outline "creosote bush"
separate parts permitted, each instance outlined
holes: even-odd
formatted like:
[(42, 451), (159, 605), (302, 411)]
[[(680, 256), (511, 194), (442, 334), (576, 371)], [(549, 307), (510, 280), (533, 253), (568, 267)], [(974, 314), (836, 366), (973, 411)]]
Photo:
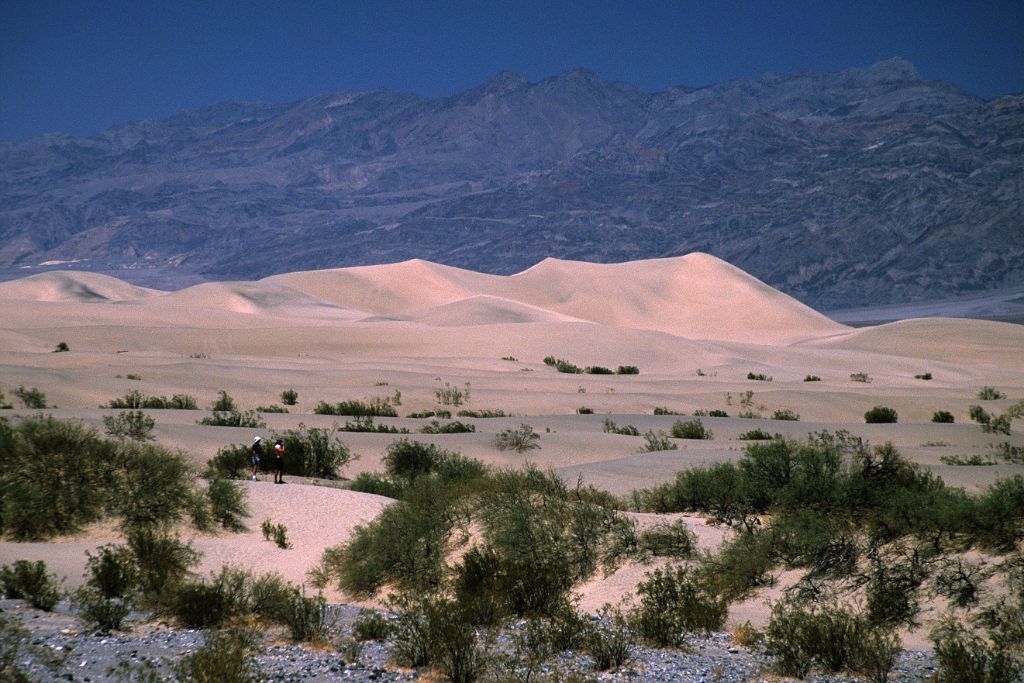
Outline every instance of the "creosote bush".
[(953, 414), (948, 411), (937, 411), (933, 413), (931, 421), (935, 423), (954, 423), (955, 421)]
[(540, 438), (530, 425), (525, 424), (521, 424), (516, 428), (511, 428), (503, 430), (497, 434), (494, 440), (494, 446), (500, 450), (512, 450), (518, 453), (522, 453), (531, 450), (538, 449), (541, 447), (539, 443)]
[(295, 390), (291, 389), (283, 390), (280, 395), (280, 399), (283, 404), (289, 406), (293, 406), (297, 404), (298, 394)]
[(126, 438), (138, 441), (146, 441), (155, 439), (151, 433), (155, 425), (155, 420), (140, 410), (123, 411), (115, 416), (104, 416), (103, 421), (106, 433), (115, 438)]
[(993, 387), (985, 385), (977, 392), (977, 398), (981, 400), (998, 400), (1006, 397), (1006, 394)]
[(163, 396), (148, 396), (137, 390), (132, 390), (126, 393), (124, 397), (113, 399), (105, 406), (99, 406), (103, 408), (136, 410), (143, 409), (170, 409), (193, 410), (198, 409), (197, 400), (193, 396), (185, 394), (175, 394), (169, 399)]
[(640, 436), (639, 431), (634, 425), (627, 425), (620, 427), (613, 421), (607, 417), (603, 422), (603, 430), (605, 433), (609, 433), (632, 436)]
[(788, 421), (799, 421), (800, 415), (789, 409), (776, 409), (770, 419)]
[(883, 406), (876, 406), (865, 413), (864, 418), (866, 423), (870, 424), (891, 423), (896, 423), (898, 420), (898, 414), (894, 409)]
[(872, 379), (870, 375), (866, 373), (862, 372), (857, 372), (849, 375), (851, 381), (865, 383), (871, 383)]
[(679, 647), (684, 643), (686, 633), (692, 631), (708, 632), (720, 630), (726, 621), (728, 603), (687, 567), (678, 566), (657, 569), (647, 574), (637, 587), (640, 603), (630, 616), (639, 636), (650, 644), (661, 647)]
[(335, 404), (330, 404), (321, 400), (313, 409), (314, 414), (357, 417), (397, 417), (397, 412), (393, 406), (390, 397), (376, 397), (368, 401), (354, 400), (341, 401)]
[(713, 432), (705, 428), (700, 419), (687, 421), (677, 421), (673, 423), (671, 430), (672, 437), (686, 439), (700, 439), (707, 440), (713, 438)]
[(253, 410), (242, 412), (233, 410), (231, 411), (214, 411), (211, 416), (203, 418), (197, 421), (197, 424), (212, 426), (245, 427), (259, 429), (266, 428), (266, 423), (262, 420), (257, 412)]
[(821, 377), (813, 374), (809, 374), (805, 376), (803, 382), (817, 382), (821, 381)]
[(663, 451), (670, 450), (677, 450), (678, 446), (671, 439), (668, 433), (661, 430), (656, 431), (652, 430), (648, 430), (644, 435), (645, 442), (641, 447), (638, 452), (642, 453)]
[(44, 409), (48, 407), (45, 394), (36, 387), (27, 388), (21, 385), (12, 392), (22, 401), (26, 408), (35, 409)]
[[(503, 409), (490, 409), (468, 410), (463, 409), (457, 412), (457, 417), (478, 418), (499, 418), (509, 416)], [(437, 414), (438, 417), (447, 419), (452, 416), (446, 411), (438, 411)]]
[(48, 571), (45, 562), (41, 561), (32, 562), (25, 560), (17, 560), (13, 564), (0, 567), (0, 583), (5, 598), (26, 599), (33, 607), (50, 612), (62, 596), (56, 576)]

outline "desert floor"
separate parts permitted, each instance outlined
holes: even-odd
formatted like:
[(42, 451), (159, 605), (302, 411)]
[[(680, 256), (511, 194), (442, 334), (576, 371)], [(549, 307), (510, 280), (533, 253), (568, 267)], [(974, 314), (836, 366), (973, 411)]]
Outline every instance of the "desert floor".
[[(183, 450), (200, 467), (223, 445), (249, 443), (254, 435), (299, 425), (328, 427), (345, 419), (312, 414), (316, 403), (393, 396), (400, 391), (399, 415), (440, 407), (435, 392), (447, 384), (470, 393), (463, 409), (501, 409), (514, 417), (474, 420), (476, 434), (411, 435), (491, 464), (516, 467), (529, 462), (620, 495), (667, 480), (693, 464), (738, 459), (745, 444), (737, 436), (753, 427), (802, 439), (808, 432), (845, 429), (874, 443), (892, 442), (900, 452), (956, 485), (975, 490), (1024, 466), (943, 466), (940, 456), (984, 454), (994, 439), (967, 418), (981, 386), (995, 386), (1009, 397), (983, 404), (992, 412), (1024, 398), (1024, 325), (931, 317), (857, 329), (841, 326), (714, 257), (693, 254), (683, 257), (606, 266), (549, 260), (512, 277), (484, 275), (423, 262), (286, 274), (254, 282), (204, 284), (171, 293), (142, 289), (93, 273), (54, 272), (0, 284), (0, 390), (17, 406), (12, 390), (22, 385), (43, 390), (56, 417), (79, 419), (102, 430), (103, 404), (134, 389), (149, 395), (191, 394), (206, 408), (225, 389), (243, 410), (276, 403), (285, 388), (298, 391), (299, 401), (287, 414), (265, 413), (266, 431), (196, 425), (204, 411), (152, 411), (157, 441)], [(300, 584), (326, 547), (346, 541), (356, 525), (373, 519), (388, 499), (296, 479), (277, 487), (267, 478), (243, 483), (252, 512), (247, 533), (192, 537), (207, 573), (228, 562), (259, 571), (276, 570)], [(644, 430), (668, 430), (678, 416), (653, 416), (655, 406), (686, 414), (702, 408), (739, 413), (741, 395), (752, 390), (752, 409), (768, 417), (776, 408), (796, 411), (800, 421), (702, 417), (715, 436), (709, 441), (677, 440), (679, 450), (638, 454), (644, 438), (603, 433), (604, 418)], [(119, 538), (113, 523), (48, 543), (0, 543), (0, 564), (19, 559), (45, 559), (73, 587), (81, 581), (86, 551)], [(588, 611), (630, 595), (648, 567), (628, 566), (582, 587), (580, 605)], [(344, 433), (340, 437), (360, 457), (343, 471), (346, 477), (381, 469), (381, 457), (395, 434)], [(492, 442), (497, 431), (527, 423), (539, 433), (541, 448), (523, 455), (496, 450)], [(639, 375), (561, 374), (541, 361), (550, 355), (584, 366), (637, 365)], [(732, 608), (731, 620), (765, 623), (765, 600), (776, 598), (789, 577), (781, 576), (777, 587)], [(266, 518), (286, 524), (294, 548), (284, 551), (263, 540), (258, 524)], [(690, 518), (703, 547), (715, 548), (729, 532)], [(877, 404), (898, 410), (898, 424), (866, 425), (862, 415)], [(416, 431), (423, 419), (377, 418)], [(936, 410), (953, 412), (956, 424), (931, 423)], [(772, 382), (747, 380), (747, 372), (768, 374)], [(908, 645), (925, 645), (922, 634), (907, 634)], [(851, 381), (853, 373), (868, 373), (870, 383)], [(58, 342), (67, 342), (71, 352), (53, 353)], [(1024, 445), (1018, 428), (1009, 442)], [(16, 407), (7, 417), (31, 412)], [(914, 378), (930, 371), (931, 382)], [(656, 516), (636, 515), (647, 524)]]

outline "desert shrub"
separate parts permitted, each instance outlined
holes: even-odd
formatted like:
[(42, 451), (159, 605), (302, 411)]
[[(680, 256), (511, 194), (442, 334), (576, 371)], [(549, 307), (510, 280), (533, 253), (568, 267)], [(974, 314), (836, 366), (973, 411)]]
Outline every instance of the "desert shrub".
[(935, 423), (954, 423), (955, 420), (953, 415), (948, 411), (937, 411), (933, 413), (931, 421)]
[(180, 679), (198, 683), (249, 683), (265, 679), (254, 656), (255, 642), (255, 633), (238, 628), (215, 630), (206, 632), (204, 645), (191, 654), (185, 657), (175, 666), (176, 674)]
[(866, 587), (865, 614), (870, 624), (894, 628), (902, 624), (915, 625), (915, 619), (920, 609), (916, 591), (925, 578), (925, 569), (917, 553), (913, 552), (908, 555), (902, 555), (898, 552), (885, 556), (870, 548), (869, 555), (871, 566)]
[(588, 374), (601, 375), (610, 375), (615, 374), (614, 371), (606, 367), (600, 366), (588, 366), (584, 369), (584, 373)]
[(349, 483), (348, 488), (353, 491), (383, 496), (396, 499), (401, 497), (404, 486), (404, 482), (397, 482), (387, 477), (376, 473), (366, 472), (361, 472)]
[(419, 429), (420, 433), (431, 434), (462, 433), (472, 433), (476, 431), (475, 425), (458, 421), (443, 423), (433, 420), (430, 424), (424, 426)]
[(502, 451), (507, 450), (512, 450), (518, 453), (522, 453), (531, 450), (540, 448), (539, 440), (540, 438), (530, 425), (524, 424), (520, 424), (518, 428), (511, 428), (503, 430), (497, 434), (494, 440), (495, 447)]
[(5, 400), (5, 397), (2, 390), (0, 390), (0, 410), (8, 410), (13, 409), (13, 405)]
[(1012, 446), (1007, 440), (998, 444), (993, 444), (989, 446), (995, 451), (996, 456), (1008, 463), (1017, 464), (1024, 464), (1024, 446)]
[(705, 428), (700, 419), (687, 421), (677, 421), (673, 423), (671, 430), (671, 434), (674, 438), (693, 439), (702, 439), (707, 440), (713, 438), (713, 432)]
[(286, 453), (284, 459), (284, 472), (292, 475), (328, 479), (336, 479), (340, 477), (341, 470), (349, 463), (358, 457), (335, 435), (337, 428), (330, 429), (326, 428), (307, 427), (301, 422), (298, 427), (280, 433), (274, 432), (271, 436), (271, 440), (282, 439), (286, 445)]
[(666, 407), (655, 407), (653, 411), (653, 415), (678, 415), (683, 414), (677, 411), (673, 410)]
[(576, 413), (580, 415), (593, 414), (594, 410), (592, 408), (581, 406), (576, 409)]
[(799, 421), (800, 415), (789, 409), (778, 409), (773, 412), (771, 419), (789, 421)]
[(235, 483), (226, 479), (216, 478), (209, 480), (207, 494), (213, 517), (224, 529), (235, 532), (240, 532), (246, 529), (242, 519), (249, 515), (245, 492)]
[(191, 501), (193, 489), (191, 469), (184, 454), (155, 445), (127, 442), (117, 452), (122, 477), (119, 486), (119, 494), (112, 504), (114, 511), (121, 516), (123, 526), (128, 529), (166, 525), (180, 520)]
[[(457, 414), (458, 417), (476, 418), (498, 418), (510, 416), (506, 412), (500, 409), (482, 409), (480, 410), (460, 410)], [(438, 417), (446, 417), (440, 413), (447, 411), (438, 411)], [(450, 419), (450, 414), (446, 416)]]
[(396, 610), (394, 655), (397, 663), (406, 666), (418, 667), (430, 665), (435, 666), (450, 680), (465, 683), (477, 680), (483, 672), (483, 654), (472, 626), (464, 620), (458, 606), (446, 598), (427, 596), (400, 596), (392, 602), (392, 607)]
[(639, 431), (634, 425), (626, 425), (620, 428), (613, 420), (606, 418), (603, 423), (603, 431), (606, 433), (634, 436), (639, 436)]
[(1006, 435), (1010, 434), (1011, 417), (1007, 412), (996, 416), (990, 414), (980, 406), (976, 405), (969, 406), (969, 414), (970, 418), (979, 424), (984, 432), (989, 433), (998, 433)]
[(70, 351), (69, 345), (66, 342), (62, 341), (56, 345), (53, 352), (55, 353), (62, 352), (66, 352)]
[(965, 457), (957, 455), (945, 456), (940, 456), (940, 461), (945, 464), (955, 466), (993, 466), (999, 463), (991, 457), (983, 457), (977, 454), (972, 454), (971, 456)]
[(99, 597), (107, 599), (131, 597), (135, 591), (139, 578), (139, 573), (135, 559), (129, 549), (124, 546), (105, 545), (98, 548), (95, 555), (86, 551), (87, 561), (85, 586), (96, 593)]
[(728, 417), (729, 415), (726, 411), (719, 409), (698, 409), (693, 412), (693, 416), (698, 417)]
[(743, 599), (756, 589), (773, 584), (775, 579), (770, 572), (778, 562), (773, 553), (770, 536), (763, 532), (747, 532), (740, 534), (731, 542), (724, 545), (718, 553), (705, 557), (698, 571), (699, 579), (714, 594), (720, 596), (728, 601)]
[(218, 627), (230, 619), (251, 613), (250, 597), (252, 578), (248, 572), (225, 565), (218, 574), (213, 576), (209, 581), (199, 580), (182, 582), (171, 595), (170, 611), (182, 626), (188, 628), (209, 628)]
[(406, 417), (422, 419), (435, 417), (439, 419), (452, 419), (451, 411), (447, 410), (428, 410), (424, 411), (419, 411), (408, 414)]
[(748, 380), (761, 381), (770, 382), (774, 379), (770, 376), (766, 375), (762, 373), (758, 373), (748, 372), (747, 377)]
[(256, 411), (250, 410), (245, 412), (233, 411), (214, 411), (211, 416), (203, 418), (197, 421), (197, 424), (210, 426), (244, 427), (261, 429), (266, 428), (266, 424), (260, 417)]
[(80, 618), (88, 628), (104, 633), (114, 630), (120, 630), (125, 619), (131, 610), (131, 605), (124, 598), (110, 598), (104, 597), (95, 591), (83, 587), (72, 594), (72, 601), (78, 608)]
[(289, 608), (295, 588), (284, 580), (281, 575), (273, 572), (269, 572), (257, 577), (254, 577), (249, 587), (248, 600), (250, 613), (276, 623), (283, 622)]
[(243, 445), (232, 445), (218, 449), (217, 454), (207, 462), (207, 467), (204, 475), (209, 478), (220, 478), (237, 479), (246, 477), (251, 471), (250, 455), (251, 451), (249, 446)]
[(139, 410), (120, 412), (117, 416), (104, 416), (103, 421), (106, 433), (110, 436), (117, 438), (126, 438), (138, 441), (145, 441), (154, 439), (151, 433), (155, 425), (155, 420)]
[(970, 562), (961, 557), (944, 559), (934, 578), (934, 589), (937, 594), (948, 599), (951, 604), (959, 608), (968, 608), (978, 603), (981, 590), (981, 584), (987, 577), (987, 572), (980, 566)]
[(121, 398), (112, 399), (109, 403), (101, 408), (138, 410), (139, 409), (183, 409), (194, 410), (198, 407), (195, 397), (185, 394), (176, 394), (170, 399), (163, 396), (147, 396), (136, 390), (131, 390)]
[(382, 460), (383, 464), (388, 475), (393, 478), (412, 480), (420, 476), (434, 472), (442, 460), (454, 454), (435, 445), (402, 439), (389, 445)]
[(993, 387), (987, 385), (982, 387), (982, 389), (978, 391), (977, 398), (981, 400), (997, 400), (1005, 398), (1006, 394)]
[(678, 446), (670, 440), (669, 435), (665, 432), (660, 430), (656, 432), (652, 430), (648, 430), (644, 435), (645, 442), (641, 447), (638, 452), (643, 453), (670, 450), (677, 450)]
[(933, 379), (932, 372), (926, 372), (924, 373), (914, 375), (915, 379), (923, 380), (928, 381)]
[(774, 438), (772, 435), (758, 428), (759, 429), (750, 430), (744, 433), (740, 434), (737, 438), (741, 440), (770, 440)]
[(225, 389), (218, 392), (218, 397), (211, 405), (210, 410), (214, 412), (237, 412), (237, 408), (233, 398), (228, 393)]
[(465, 385), (465, 389), (461, 389), (445, 381), (441, 387), (435, 391), (435, 399), (439, 405), (452, 406), (458, 406), (470, 400), (470, 389), (468, 381)]
[(254, 410), (258, 413), (284, 414), (289, 412), (287, 408), (281, 406), (275, 405), (271, 405), (267, 406), (259, 406)]
[(645, 580), (640, 582), (636, 588), (641, 602), (631, 616), (632, 621), (641, 637), (654, 646), (678, 647), (683, 644), (686, 631), (710, 632), (721, 629), (725, 622), (728, 606), (726, 601), (714, 593), (687, 568), (678, 566), (658, 569), (645, 575)]
[(548, 356), (544, 358), (543, 362), (547, 365), (555, 368), (558, 372), (570, 374), (580, 374), (584, 371), (574, 364), (566, 360), (556, 358), (552, 356)]
[(298, 394), (295, 390), (291, 389), (283, 390), (280, 395), (280, 399), (283, 404), (289, 406), (293, 406), (297, 404)]
[(629, 365), (619, 365), (616, 370), (616, 374), (623, 375), (639, 375), (639, 369), (637, 366)]
[(809, 374), (805, 376), (803, 382), (816, 382), (821, 381), (821, 377), (813, 374)]
[(332, 405), (322, 400), (313, 409), (314, 414), (359, 417), (397, 417), (397, 412), (391, 404), (391, 397), (375, 397), (369, 401), (353, 400), (343, 401)]
[(859, 382), (864, 383), (871, 383), (872, 379), (869, 374), (862, 372), (857, 372), (849, 375), (851, 381)]
[(409, 433), (408, 429), (390, 425), (380, 424), (375, 424), (372, 416), (356, 416), (353, 421), (346, 421), (338, 430), (346, 432), (381, 433)]
[(666, 522), (657, 524), (639, 533), (637, 537), (637, 544), (640, 552), (657, 557), (685, 558), (692, 554), (696, 546), (695, 538), (683, 520), (678, 520), (670, 523)]
[(167, 606), (176, 589), (186, 578), (191, 568), (198, 563), (200, 555), (188, 543), (184, 543), (177, 537), (165, 532), (158, 532), (151, 529), (144, 528), (130, 531), (127, 536), (127, 546), (133, 557), (138, 571), (138, 583), (143, 602), (153, 607), (159, 608)]
[(46, 611), (51, 611), (62, 596), (56, 576), (48, 571), (45, 562), (41, 561), (32, 562), (25, 560), (16, 560), (13, 565), (4, 565), (0, 570), (0, 583), (5, 597), (25, 599), (34, 607)]
[(585, 642), (585, 649), (592, 658), (595, 670), (604, 671), (621, 668), (631, 660), (634, 637), (632, 626), (623, 614), (609, 605), (605, 605), (598, 613), (599, 620), (589, 626)]
[(26, 408), (37, 409), (44, 409), (48, 407), (45, 394), (36, 387), (28, 388), (20, 386), (12, 392), (22, 401)]
[(863, 675), (874, 683), (885, 683), (900, 650), (899, 640), (891, 631), (873, 627), (862, 616), (856, 615), (837, 607), (825, 607), (815, 611), (807, 611), (800, 607), (784, 603), (776, 603), (766, 631), (766, 650), (775, 656), (774, 670), (781, 675), (803, 678), (815, 667), (829, 673), (847, 670)]
[(391, 621), (379, 612), (367, 609), (362, 609), (353, 623), (352, 632), (353, 637), (359, 641), (386, 641), (392, 634), (392, 626)]
[(1014, 657), (1012, 652), (991, 643), (964, 628), (962, 624), (950, 618), (946, 618), (937, 625), (930, 634), (935, 650), (939, 680), (944, 681), (955, 681), (959, 683), (1012, 683), (1019, 681), (1024, 672), (1020, 661)]
[(287, 538), (287, 527), (283, 524), (280, 523), (273, 526), (271, 535), (277, 547), (284, 549), (291, 549), (291, 544)]
[(870, 424), (891, 423), (896, 423), (898, 420), (898, 414), (894, 409), (883, 406), (876, 406), (865, 413), (864, 418), (866, 423)]

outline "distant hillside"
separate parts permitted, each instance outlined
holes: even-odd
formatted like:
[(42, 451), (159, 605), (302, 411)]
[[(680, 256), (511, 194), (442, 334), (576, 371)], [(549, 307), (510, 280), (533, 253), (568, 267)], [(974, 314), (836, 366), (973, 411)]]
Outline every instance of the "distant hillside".
[(654, 94), (577, 69), (534, 84), (508, 72), (457, 96), (431, 99), (386, 91), (334, 93), (287, 105), (232, 103), (180, 114), (163, 121), (125, 124), (88, 138), (51, 134), (0, 148), (0, 269), (6, 278), (33, 272), (43, 262), (80, 260), (74, 265), (142, 284), (181, 285), (205, 279), (256, 279), (273, 273), (419, 259), (500, 275), (518, 272), (549, 257), (609, 263), (706, 251), (819, 309), (902, 303), (1024, 286), (1024, 95), (984, 102), (942, 82), (923, 81), (906, 61), (891, 60), (861, 69), (729, 82), (698, 89), (680, 87)]

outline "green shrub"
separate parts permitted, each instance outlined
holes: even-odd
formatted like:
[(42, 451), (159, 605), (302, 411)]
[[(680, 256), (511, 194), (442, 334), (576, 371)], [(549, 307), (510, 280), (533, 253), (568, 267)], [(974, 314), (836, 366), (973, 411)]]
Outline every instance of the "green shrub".
[(18, 560), (12, 565), (4, 565), (0, 570), (0, 583), (5, 597), (25, 599), (34, 607), (46, 611), (51, 611), (61, 597), (61, 592), (55, 575), (47, 571), (46, 563), (42, 561), (31, 562), (24, 560)]
[(725, 622), (729, 605), (726, 601), (714, 593), (685, 567), (666, 567), (646, 574), (636, 588), (641, 602), (631, 616), (632, 621), (641, 637), (652, 645), (662, 647), (678, 647), (682, 645), (687, 631), (709, 632), (721, 629)]
[(370, 416), (356, 416), (353, 421), (346, 421), (342, 427), (338, 428), (340, 431), (351, 432), (376, 433), (409, 433), (409, 429), (383, 424), (374, 424), (374, 418)]
[(297, 429), (292, 429), (279, 433), (274, 431), (270, 440), (282, 439), (287, 447), (284, 459), (284, 472), (291, 475), (327, 479), (338, 479), (343, 468), (358, 457), (335, 435), (338, 429), (307, 427), (301, 422)]
[(0, 410), (6, 410), (13, 409), (13, 405), (5, 400), (5, 395), (4, 397), (3, 391), (0, 391)]
[(226, 390), (219, 390), (217, 400), (212, 403), (210, 410), (214, 412), (237, 412), (237, 408), (233, 398), (228, 394)]
[(869, 374), (862, 372), (857, 372), (849, 375), (851, 381), (865, 383), (871, 383), (872, 379)]
[(632, 659), (632, 649), (634, 642), (633, 630), (627, 618), (609, 605), (605, 605), (598, 613), (599, 619), (596, 623), (590, 625), (586, 638), (586, 650), (592, 657), (595, 670), (604, 671), (621, 668)]
[(117, 452), (123, 479), (119, 486), (121, 495), (112, 503), (113, 510), (122, 517), (122, 524), (125, 529), (153, 528), (170, 524), (181, 519), (191, 500), (193, 491), (191, 468), (183, 453), (171, 451), (156, 445), (127, 442)]
[(71, 599), (78, 608), (80, 618), (88, 628), (107, 634), (113, 630), (120, 630), (125, 619), (131, 610), (131, 606), (124, 598), (107, 598), (92, 590), (84, 587), (76, 590)]
[(805, 376), (803, 382), (817, 382), (821, 381), (821, 377), (813, 374), (809, 374)]
[(270, 405), (268, 406), (259, 406), (254, 410), (259, 413), (285, 414), (289, 412), (288, 409), (281, 406), (275, 405)]
[(846, 670), (863, 675), (874, 683), (885, 683), (900, 650), (898, 638), (888, 630), (872, 627), (864, 618), (837, 607), (825, 607), (815, 611), (807, 611), (799, 607), (778, 602), (773, 610), (766, 633), (766, 650), (775, 656), (774, 670), (780, 675), (806, 678), (813, 668), (819, 668), (828, 674)]
[(705, 428), (700, 419), (687, 421), (677, 421), (673, 423), (671, 430), (671, 434), (673, 438), (694, 439), (702, 439), (707, 440), (713, 438), (713, 432)]
[(570, 374), (580, 374), (584, 371), (574, 364), (566, 360), (556, 358), (552, 356), (545, 357), (543, 362), (547, 365), (555, 368), (558, 372)]
[(256, 411), (251, 410), (246, 412), (230, 411), (214, 411), (212, 415), (197, 421), (197, 424), (209, 426), (246, 427), (251, 428), (262, 429), (266, 428), (266, 423), (261, 419)]
[(997, 400), (1005, 398), (1006, 394), (993, 387), (987, 385), (982, 387), (982, 389), (978, 391), (977, 398), (981, 400)]
[(295, 390), (291, 389), (283, 390), (280, 395), (280, 399), (283, 404), (289, 406), (293, 406), (297, 404), (298, 394)]
[(629, 365), (619, 365), (616, 370), (616, 374), (623, 375), (639, 375), (639, 369), (637, 366)]
[(656, 432), (652, 430), (648, 430), (644, 435), (645, 442), (638, 452), (642, 453), (663, 451), (668, 450), (677, 450), (678, 446), (670, 440), (669, 435), (665, 432), (660, 430)]
[(355, 619), (352, 629), (352, 636), (359, 641), (386, 641), (393, 633), (391, 621), (380, 613), (373, 610), (363, 609)]
[(207, 489), (207, 494), (213, 517), (223, 528), (233, 532), (240, 532), (246, 529), (242, 519), (249, 514), (245, 491), (235, 483), (225, 479), (215, 478), (210, 480)]
[(1010, 434), (1011, 417), (1007, 412), (997, 416), (992, 415), (976, 404), (969, 407), (969, 417), (980, 425), (985, 433), (1000, 433), (1006, 435)]
[[(441, 419), (452, 419), (451, 411), (445, 410), (429, 410), (425, 411), (420, 411), (411, 413), (406, 417), (422, 419), (435, 417)], [(462, 415), (461, 412), (470, 412), (468, 411), (460, 411), (460, 416), (478, 417), (475, 415)]]
[(671, 410), (665, 407), (655, 407), (653, 411), (653, 415), (678, 415), (683, 414), (677, 411)]
[(682, 519), (672, 522), (659, 523), (641, 532), (637, 538), (637, 543), (641, 552), (657, 557), (686, 558), (692, 554), (696, 546), (694, 535)]
[(770, 440), (774, 438), (772, 435), (758, 428), (759, 429), (750, 430), (744, 433), (740, 434), (737, 438), (741, 440)]
[(48, 407), (45, 394), (35, 387), (27, 388), (22, 385), (12, 392), (22, 401), (26, 408), (35, 409), (44, 409)]
[(771, 419), (789, 421), (799, 421), (800, 415), (789, 409), (778, 409), (773, 412)]
[(477, 680), (483, 672), (483, 654), (472, 626), (464, 620), (458, 606), (448, 599), (430, 596), (399, 596), (391, 602), (397, 614), (395, 622), (395, 642), (393, 652), (396, 661), (399, 665), (414, 667), (435, 666), (450, 680), (465, 683)]
[(120, 412), (117, 416), (104, 416), (103, 421), (106, 433), (110, 436), (117, 438), (126, 438), (138, 441), (145, 441), (154, 439), (151, 433), (155, 425), (155, 420), (139, 410)]
[(876, 406), (865, 413), (864, 418), (867, 424), (896, 423), (898, 420), (898, 414), (894, 409), (883, 406)]
[(771, 382), (773, 379), (772, 377), (761, 373), (756, 374), (752, 372), (748, 372), (747, 377), (748, 380)]
[(66, 352), (70, 351), (69, 345), (66, 342), (62, 341), (56, 345), (53, 352), (55, 353), (62, 352)]
[(922, 374), (917, 374), (914, 376), (916, 380), (917, 379), (928, 381), (933, 379), (931, 372), (927, 372)]
[(272, 535), (275, 543), (280, 549), (291, 549), (291, 544), (287, 538), (287, 527), (283, 524), (276, 524), (273, 529)]
[(348, 400), (331, 405), (321, 400), (313, 409), (314, 414), (358, 417), (398, 417), (397, 412), (391, 404), (391, 397), (376, 397), (367, 402), (359, 400)]
[(198, 563), (200, 555), (187, 543), (183, 543), (180, 539), (165, 532), (159, 532), (144, 528), (130, 531), (127, 536), (127, 546), (131, 553), (138, 568), (139, 586), (143, 602), (153, 607), (159, 608), (167, 607), (177, 588), (187, 578), (190, 568)]
[(639, 436), (639, 431), (635, 426), (631, 425), (620, 427), (613, 421), (607, 417), (603, 423), (603, 429), (605, 433), (609, 433), (633, 436)]
[(935, 650), (939, 680), (944, 681), (955, 681), (959, 683), (1015, 683), (1024, 673), (1020, 661), (1013, 656), (1012, 652), (994, 645), (975, 634), (968, 631), (957, 621), (947, 618), (941, 622), (930, 634)]
[(588, 374), (601, 375), (610, 375), (615, 374), (614, 371), (606, 367), (600, 366), (588, 366), (584, 369), (584, 373)]
[(583, 406), (576, 409), (576, 413), (580, 415), (593, 414), (594, 410), (591, 408)]
[(498, 433), (494, 440), (495, 447), (502, 451), (507, 450), (512, 450), (519, 453), (540, 448), (539, 441), (540, 437), (529, 424), (520, 424), (518, 428), (512, 428), (506, 429)]
[(396, 482), (389, 478), (376, 473), (365, 472), (361, 472), (349, 483), (348, 488), (353, 491), (383, 496), (396, 499), (400, 498), (404, 489), (404, 482)]
[(465, 389), (461, 389), (445, 381), (443, 386), (435, 391), (435, 399), (439, 405), (452, 406), (458, 406), (470, 400), (470, 387), (468, 381), (465, 385)]
[(106, 405), (100, 408), (123, 409), (179, 409), (196, 410), (198, 406), (195, 397), (185, 394), (176, 394), (170, 399), (163, 396), (147, 396), (136, 390), (132, 390), (119, 399), (113, 399)]
[(87, 561), (85, 586), (103, 599), (128, 598), (134, 594), (139, 578), (139, 571), (132, 553), (126, 546), (105, 545), (98, 548), (95, 555), (86, 550)]
[(932, 415), (931, 421), (935, 423), (954, 423), (954, 417), (951, 412), (945, 411), (937, 411)]
[(204, 645), (193, 653), (183, 658), (175, 667), (177, 676), (182, 680), (198, 683), (250, 683), (266, 678), (259, 670), (254, 654), (255, 644), (255, 635), (251, 632), (236, 628), (231, 629), (207, 631)]
[(443, 423), (434, 420), (428, 425), (424, 425), (419, 431), (426, 434), (466, 433), (472, 433), (476, 431), (475, 425), (458, 421)]
[[(460, 410), (457, 414), (458, 417), (476, 418), (498, 418), (510, 416), (506, 412), (500, 409), (483, 409), (481, 410)], [(442, 415), (448, 411), (438, 411), (437, 417), (450, 418), (450, 414)]]

